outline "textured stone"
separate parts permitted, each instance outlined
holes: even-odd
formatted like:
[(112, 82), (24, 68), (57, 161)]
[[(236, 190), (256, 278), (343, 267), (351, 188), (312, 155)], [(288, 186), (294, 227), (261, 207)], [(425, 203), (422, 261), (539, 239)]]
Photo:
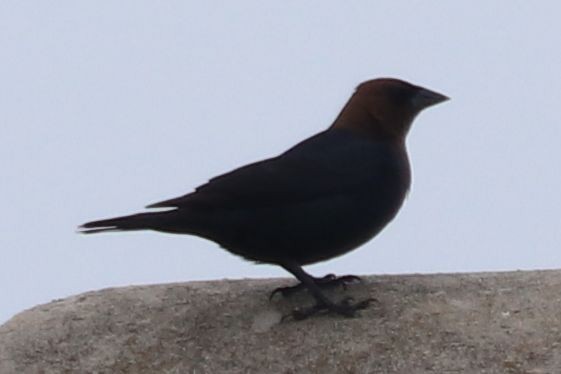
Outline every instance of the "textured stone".
[(526, 272), (386, 276), (365, 276), (366, 282), (331, 291), (330, 297), (376, 298), (377, 302), (352, 319), (335, 316), (319, 316), (303, 321), (281, 321), (281, 317), (297, 306), (313, 302), (306, 293), (287, 298), (276, 296), (270, 303), (267, 296), (274, 287), (292, 284), (293, 280), (227, 280), (119, 288), (90, 292), (38, 306), (17, 315), (0, 327), (0, 373), (337, 373), (558, 373), (561, 369), (561, 271), (534, 271)]

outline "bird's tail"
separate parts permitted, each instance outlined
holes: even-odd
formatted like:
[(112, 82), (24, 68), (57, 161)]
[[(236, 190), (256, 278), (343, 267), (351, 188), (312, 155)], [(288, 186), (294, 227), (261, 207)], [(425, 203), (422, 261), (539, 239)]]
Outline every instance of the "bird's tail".
[(142, 229), (156, 229), (170, 219), (172, 215), (168, 210), (164, 212), (159, 212), (143, 213), (94, 221), (85, 223), (79, 227), (80, 233), (89, 234), (102, 232), (115, 231), (144, 230)]

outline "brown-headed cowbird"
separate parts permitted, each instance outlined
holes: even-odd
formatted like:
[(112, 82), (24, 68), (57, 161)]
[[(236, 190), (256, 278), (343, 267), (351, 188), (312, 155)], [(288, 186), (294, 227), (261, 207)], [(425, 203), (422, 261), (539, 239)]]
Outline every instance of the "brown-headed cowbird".
[[(410, 186), (410, 169), (405, 143), (405, 138), (416, 115), (423, 109), (447, 100), (446, 96), (397, 79), (383, 78), (367, 81), (359, 85), (332, 125), (326, 130), (305, 140), (278, 156), (244, 166), (214, 178), (194, 191), (182, 196), (150, 205), (146, 208), (171, 208), (166, 211), (148, 212), (121, 217), (90, 222), (81, 226), (84, 233), (149, 229), (162, 232), (194, 235), (211, 240), (232, 253), (255, 262), (279, 265), (294, 275), (316, 300), (315, 307), (296, 311), (294, 317), (303, 318), (321, 310), (351, 316), (359, 309), (366, 307), (368, 300), (356, 303), (347, 300), (337, 303), (326, 297), (321, 289), (322, 285), (334, 281), (334, 277), (316, 278), (304, 272), (302, 266), (333, 258), (352, 250), (371, 239), (397, 215)], [(349, 275), (343, 281), (355, 278)]]

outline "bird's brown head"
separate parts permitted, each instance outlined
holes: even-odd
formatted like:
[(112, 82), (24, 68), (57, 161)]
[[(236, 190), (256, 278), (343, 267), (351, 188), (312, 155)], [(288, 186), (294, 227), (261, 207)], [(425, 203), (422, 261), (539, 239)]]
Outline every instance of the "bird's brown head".
[(449, 98), (439, 93), (400, 80), (391, 78), (380, 78), (361, 83), (343, 109), (333, 124), (331, 128), (341, 128), (356, 132), (363, 136), (378, 140), (389, 140), (402, 142), (405, 138), (413, 120), (418, 113), (428, 107), (445, 101)]

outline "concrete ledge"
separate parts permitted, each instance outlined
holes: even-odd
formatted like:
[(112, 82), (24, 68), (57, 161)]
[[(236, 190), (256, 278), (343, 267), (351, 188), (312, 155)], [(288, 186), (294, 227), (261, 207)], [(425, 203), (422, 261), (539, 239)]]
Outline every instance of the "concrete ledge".
[(303, 321), (280, 323), (281, 316), (296, 306), (312, 302), (307, 293), (286, 300), (280, 297), (268, 302), (269, 292), (276, 287), (295, 283), (291, 279), (219, 281), (128, 287), (90, 292), (45, 304), (20, 313), (0, 327), (0, 373), (298, 373), (548, 373), (561, 373), (561, 271), (533, 271), (527, 272), (388, 276), (366, 276), (364, 284), (351, 285), (348, 290), (333, 290), (332, 298), (350, 294), (356, 298), (373, 297), (379, 301), (354, 320), (331, 316), (322, 316)]

